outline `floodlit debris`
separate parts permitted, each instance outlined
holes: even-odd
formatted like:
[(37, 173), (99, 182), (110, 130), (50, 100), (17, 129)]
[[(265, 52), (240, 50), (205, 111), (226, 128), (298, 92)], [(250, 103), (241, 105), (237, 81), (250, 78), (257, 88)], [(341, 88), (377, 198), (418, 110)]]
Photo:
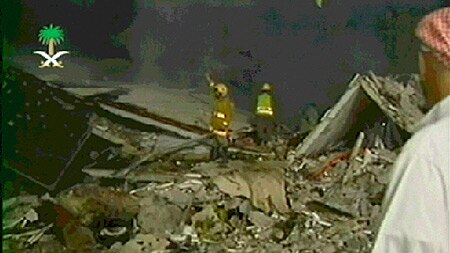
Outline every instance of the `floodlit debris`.
[(263, 213), (258, 211), (254, 211), (249, 213), (248, 218), (250, 221), (258, 227), (264, 228), (271, 227), (274, 225), (274, 220), (269, 217)]
[(282, 172), (279, 167), (268, 167), (260, 169), (255, 169), (260, 163), (256, 163), (253, 168), (248, 168), (226, 175), (220, 176), (214, 179), (214, 183), (218, 186), (220, 190), (234, 197), (239, 196), (245, 197), (251, 199), (253, 205), (267, 213), (275, 210), (282, 213), (290, 211), (288, 206), (285, 194), (284, 177)]
[[(209, 161), (208, 130), (189, 116), (171, 114), (173, 108), (151, 107), (143, 101), (133, 102), (130, 96), (137, 96), (149, 87), (127, 87), (118, 91), (98, 88), (87, 90), (80, 88), (62, 90), (26, 74), (29, 89), (39, 90), (58, 105), (58, 115), (70, 112), (91, 112), (82, 119), (64, 117), (82, 129), (69, 144), (72, 151), (64, 153), (71, 168), (65, 172), (82, 172), (84, 178), (77, 179), (63, 191), (51, 191), (47, 194), (23, 195), (3, 200), (3, 239), (5, 252), (21, 252), (27, 247), (37, 252), (63, 252), (67, 250), (84, 250), (88, 252), (286, 252), (315, 252), (318, 248), (323, 252), (370, 252), (381, 215), (381, 205), (391, 169), (403, 142), (407, 139), (415, 123), (421, 116), (422, 98), (417, 92), (415, 78), (403, 83), (392, 77), (378, 77), (371, 73), (367, 75), (356, 75), (347, 91), (330, 111), (318, 122), (316, 112), (311, 112), (308, 132), (276, 139), (267, 150), (260, 149), (251, 141), (249, 129), (239, 132), (230, 150), (233, 157), (226, 168), (220, 168), (218, 163)], [(64, 179), (64, 168), (69, 168), (68, 164), (51, 160), (54, 167), (59, 169), (55, 179)], [(12, 163), (24, 176), (32, 176), (26, 165)], [(152, 98), (166, 106), (167, 101), (150, 94)], [(92, 134), (85, 142), (80, 142), (85, 133)], [(171, 91), (161, 91), (166, 99)], [(376, 115), (372, 120), (365, 114)], [(239, 120), (247, 119), (243, 113)], [(53, 182), (40, 182), (45, 186)]]
[(167, 233), (172, 233), (176, 231), (181, 223), (182, 215), (182, 210), (178, 206), (166, 203), (158, 197), (153, 198), (144, 198), (145, 202), (141, 201), (141, 207), (139, 213), (137, 217), (138, 224), (141, 232), (145, 233), (149, 233), (157, 235), (164, 235)]
[[(371, 73), (367, 76), (358, 74), (352, 79), (346, 92), (329, 112), (322, 117), (321, 121), (317, 126), (296, 149), (296, 154), (298, 157), (306, 155), (316, 155), (326, 150), (346, 137), (350, 133), (363, 130), (368, 121), (372, 121), (377, 120), (372, 113), (371, 118), (367, 118), (367, 113), (360, 112), (370, 110), (380, 118), (387, 117), (403, 130), (410, 133), (414, 131), (415, 124), (422, 118), (424, 114), (421, 109), (423, 102), (418, 102), (424, 100), (420, 93), (417, 92), (418, 88), (418, 81), (413, 78), (405, 84), (398, 81), (393, 77), (382, 78)], [(400, 96), (406, 88), (407, 92), (406, 95)]]
[(35, 196), (18, 196), (20, 197), (13, 198), (3, 201), (3, 217), (2, 221), (3, 229), (6, 230), (12, 229), (20, 224), (20, 227), (24, 228), (27, 224), (38, 220), (38, 213), (33, 209), (39, 205), (39, 199)]
[(119, 252), (122, 253), (129, 253), (150, 252), (157, 252), (166, 249), (169, 245), (169, 241), (168, 241), (163, 237), (157, 237), (151, 234), (139, 234), (134, 238), (128, 242), (122, 247), (121, 247)]

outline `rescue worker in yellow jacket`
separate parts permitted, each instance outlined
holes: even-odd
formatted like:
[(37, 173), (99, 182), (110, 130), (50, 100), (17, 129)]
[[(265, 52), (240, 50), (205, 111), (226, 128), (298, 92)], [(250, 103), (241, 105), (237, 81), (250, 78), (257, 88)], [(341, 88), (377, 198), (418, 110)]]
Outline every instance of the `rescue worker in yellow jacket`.
[(217, 83), (210, 82), (210, 87), (214, 88), (213, 89), (214, 99), (214, 105), (213, 112), (211, 118), (210, 125), (210, 129), (213, 133), (213, 147), (210, 153), (210, 159), (213, 160), (220, 158), (222, 164), (227, 164), (228, 160), (228, 148), (230, 136), (230, 127), (232, 119), (234, 106), (230, 99), (228, 95), (228, 88), (225, 84), (221, 83)]
[(258, 134), (259, 144), (262, 145), (267, 145), (271, 140), (272, 142), (275, 127), (274, 112), (274, 103), (272, 93), (272, 89), (271, 84), (265, 83), (262, 88), (260, 94), (257, 99), (257, 104), (255, 114), (256, 122), (256, 129)]

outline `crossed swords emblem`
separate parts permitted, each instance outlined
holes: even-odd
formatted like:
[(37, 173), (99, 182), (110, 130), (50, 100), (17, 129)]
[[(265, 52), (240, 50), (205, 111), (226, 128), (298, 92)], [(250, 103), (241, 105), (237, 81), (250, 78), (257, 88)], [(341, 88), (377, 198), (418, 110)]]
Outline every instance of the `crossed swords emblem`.
[(34, 51), (34, 54), (38, 54), (45, 58), (47, 60), (45, 61), (41, 61), (41, 66), (40, 64), (39, 68), (47, 67), (51, 67), (50, 64), (51, 63), (52, 63), (52, 67), (56, 67), (63, 68), (62, 61), (58, 61), (56, 60), (62, 56), (62, 55), (69, 54), (69, 51), (60, 51), (55, 54), (52, 56), (50, 56), (47, 52), (43, 51)]

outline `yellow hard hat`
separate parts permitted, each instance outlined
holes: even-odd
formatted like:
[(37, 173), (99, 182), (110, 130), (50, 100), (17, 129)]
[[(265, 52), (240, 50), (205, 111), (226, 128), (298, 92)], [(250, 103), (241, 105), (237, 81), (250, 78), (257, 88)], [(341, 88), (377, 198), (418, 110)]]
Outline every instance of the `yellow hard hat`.
[(226, 96), (228, 93), (228, 89), (226, 85), (222, 83), (215, 84), (215, 88), (214, 86), (215, 92), (216, 92), (222, 96)]
[(261, 90), (264, 91), (270, 91), (271, 89), (271, 85), (268, 83), (264, 83), (264, 84)]

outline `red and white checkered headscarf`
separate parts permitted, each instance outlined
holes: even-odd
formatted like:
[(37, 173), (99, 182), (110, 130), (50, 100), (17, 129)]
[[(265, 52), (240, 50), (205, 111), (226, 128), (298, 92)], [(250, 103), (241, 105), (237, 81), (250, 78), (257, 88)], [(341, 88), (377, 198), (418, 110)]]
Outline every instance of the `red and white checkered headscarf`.
[(443, 63), (448, 67), (450, 67), (450, 8), (443, 8), (435, 11), (425, 16), (419, 24), (416, 30), (416, 34), (419, 39), (421, 39), (422, 43), (431, 49), (439, 60)]

